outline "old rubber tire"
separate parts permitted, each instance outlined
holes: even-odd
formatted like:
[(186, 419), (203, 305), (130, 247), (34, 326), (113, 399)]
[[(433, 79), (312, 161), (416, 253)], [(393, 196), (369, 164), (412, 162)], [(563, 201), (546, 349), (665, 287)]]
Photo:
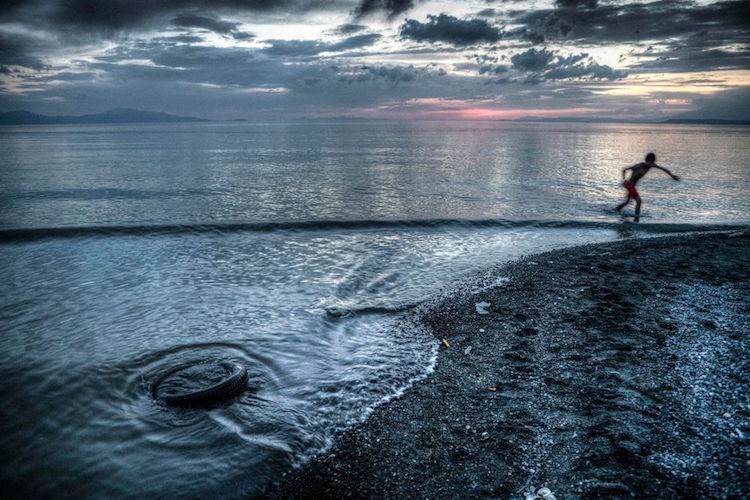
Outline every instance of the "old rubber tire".
[(222, 364), (231, 368), (231, 372), (229, 376), (221, 381), (204, 389), (193, 391), (174, 394), (160, 394), (156, 393), (158, 398), (165, 403), (172, 406), (203, 407), (213, 405), (229, 398), (240, 392), (246, 385), (248, 378), (248, 373), (246, 368), (236, 364)]

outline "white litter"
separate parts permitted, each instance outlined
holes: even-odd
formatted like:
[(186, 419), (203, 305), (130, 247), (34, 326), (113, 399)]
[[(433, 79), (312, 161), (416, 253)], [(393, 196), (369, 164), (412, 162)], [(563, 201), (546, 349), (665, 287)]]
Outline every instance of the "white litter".
[(543, 487), (537, 491), (537, 495), (539, 495), (542, 499), (547, 500), (556, 500), (556, 498), (549, 488)]
[(476, 303), (475, 304), (476, 311), (481, 315), (489, 314), (489, 312), (485, 309), (491, 305), (492, 304), (483, 301), (482, 302)]
[(484, 291), (501, 286), (510, 281), (510, 278), (501, 276), (495, 279), (488, 284), (484, 286), (472, 288), (471, 293), (473, 296)]
[(472, 346), (468, 346), (464, 351), (465, 356), (466, 355), (469, 355), (472, 349)]
[(531, 487), (525, 494), (525, 500), (556, 500), (556, 498), (549, 488), (545, 487), (542, 487), (535, 491), (534, 487)]

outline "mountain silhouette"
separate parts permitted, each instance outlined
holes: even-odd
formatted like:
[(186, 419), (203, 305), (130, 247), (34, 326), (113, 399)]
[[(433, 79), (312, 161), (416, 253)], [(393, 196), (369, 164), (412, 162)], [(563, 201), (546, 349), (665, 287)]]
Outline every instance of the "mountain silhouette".
[(0, 113), (0, 125), (52, 124), (71, 124), (146, 123), (185, 122), (200, 122), (208, 120), (190, 117), (172, 115), (162, 112), (147, 111), (124, 108), (116, 108), (102, 113), (71, 116), (69, 115), (51, 116), (38, 114), (23, 110)]

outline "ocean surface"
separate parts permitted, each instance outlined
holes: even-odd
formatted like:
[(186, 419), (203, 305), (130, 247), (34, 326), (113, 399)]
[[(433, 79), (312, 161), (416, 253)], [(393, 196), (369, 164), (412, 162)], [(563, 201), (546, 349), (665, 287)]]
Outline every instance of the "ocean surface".
[[(750, 222), (750, 128), (717, 126), (439, 122), (332, 121), (289, 123), (224, 123), (1, 127), (0, 146), (0, 365), (0, 493), (24, 498), (60, 494), (78, 497), (244, 497), (326, 447), (336, 433), (366, 417), (373, 407), (388, 400), (431, 371), (439, 345), (434, 337), (402, 319), (412, 307), (493, 265), (535, 252), (583, 243), (746, 225)], [(169, 408), (153, 399), (154, 383), (175, 367), (221, 360), (243, 363), (250, 371), (249, 391), (211, 410)], [(651, 150), (659, 163), (682, 177), (681, 183), (654, 169), (638, 185), (644, 202), (640, 225), (611, 211), (625, 197), (620, 170), (639, 161)]]

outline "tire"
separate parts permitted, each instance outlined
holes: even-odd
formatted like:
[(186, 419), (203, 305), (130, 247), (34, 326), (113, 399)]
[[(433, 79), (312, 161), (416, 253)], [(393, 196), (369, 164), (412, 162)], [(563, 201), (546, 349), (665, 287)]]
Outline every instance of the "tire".
[(218, 383), (204, 389), (184, 393), (160, 395), (155, 391), (155, 396), (165, 403), (172, 406), (191, 407), (203, 407), (210, 406), (230, 398), (242, 391), (245, 387), (249, 376), (246, 368), (235, 364), (231, 364), (231, 373), (227, 378)]

